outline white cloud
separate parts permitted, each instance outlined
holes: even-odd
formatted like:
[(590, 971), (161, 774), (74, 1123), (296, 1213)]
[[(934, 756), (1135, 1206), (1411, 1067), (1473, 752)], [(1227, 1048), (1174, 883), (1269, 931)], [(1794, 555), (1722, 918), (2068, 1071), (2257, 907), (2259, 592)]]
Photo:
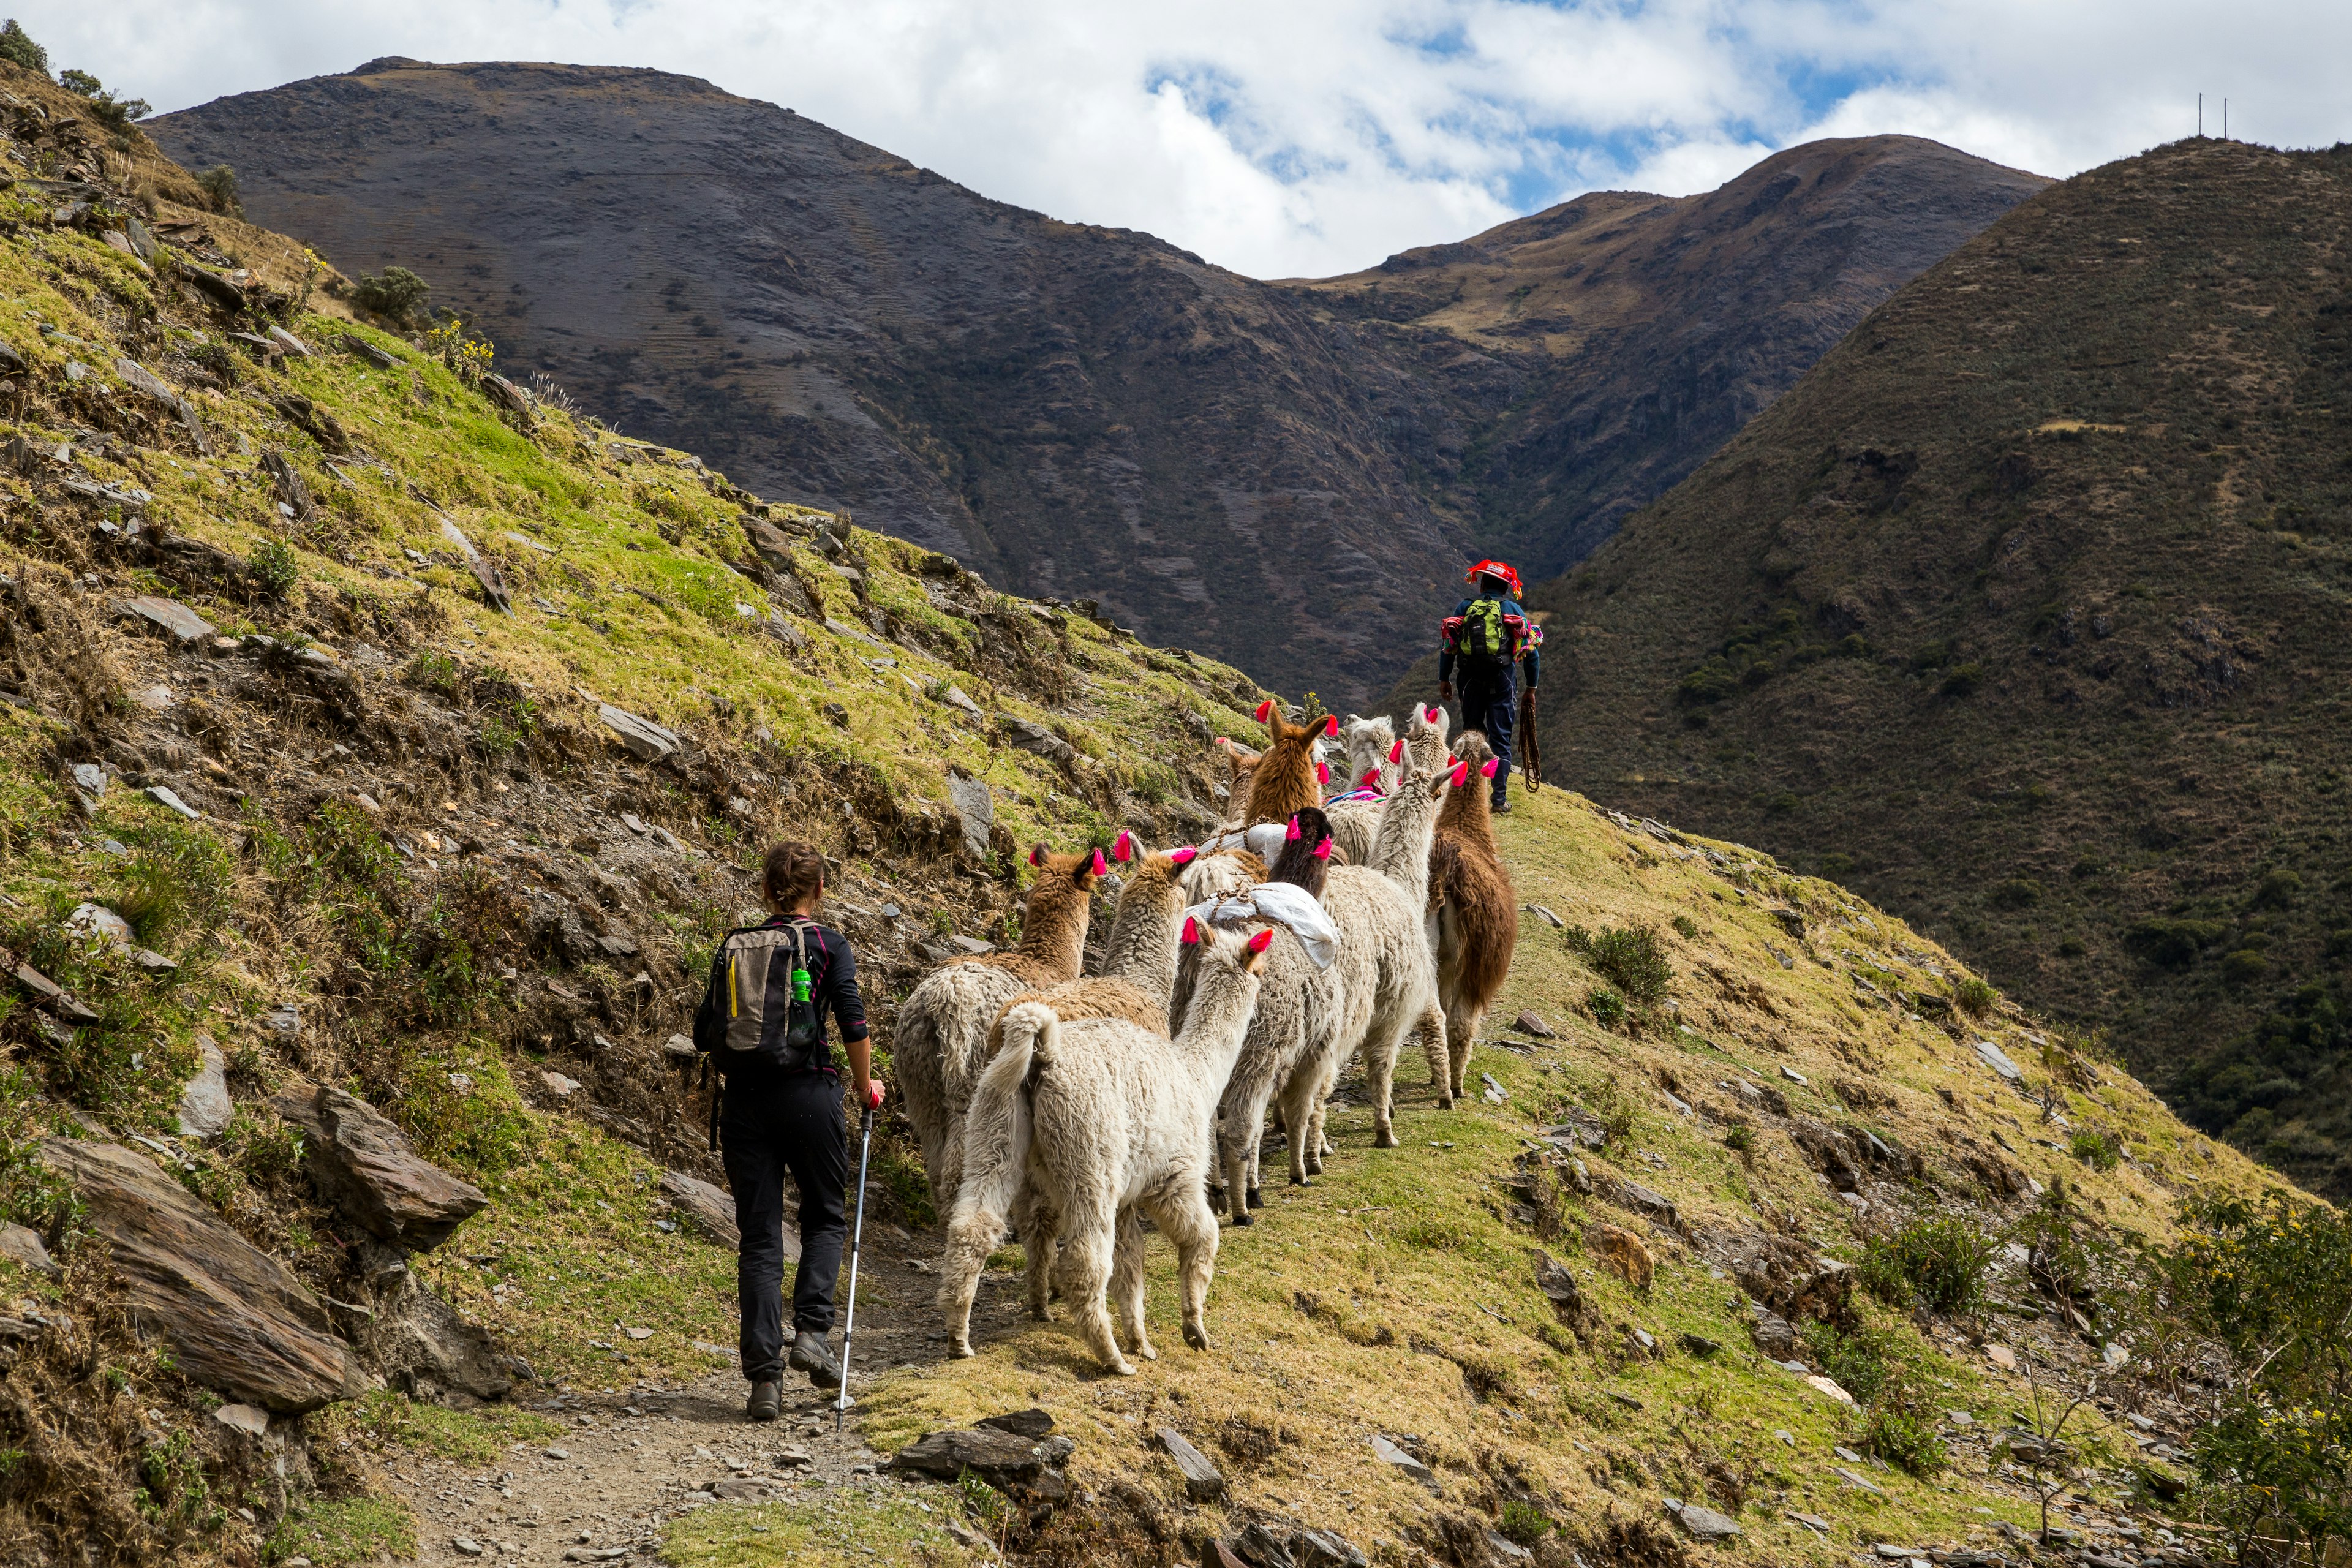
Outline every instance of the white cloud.
[(388, 53), (440, 60), (521, 58), (659, 67), (790, 106), (996, 197), (1070, 219), (1146, 229), (1255, 276), (1312, 275), (1364, 267), (1400, 248), (1456, 237), (1590, 187), (1710, 188), (1769, 151), (1819, 135), (1907, 131), (2039, 173), (2064, 174), (2193, 131), (2195, 92), (2231, 99), (2233, 133), (2294, 146), (2352, 137), (2352, 7), (2311, 0), (2262, 0), (2228, 7), (2176, 0), (1265, 0), (1126, 7), (1083, 0), (18, 0), (16, 12), (53, 57), (167, 109), (341, 69)]

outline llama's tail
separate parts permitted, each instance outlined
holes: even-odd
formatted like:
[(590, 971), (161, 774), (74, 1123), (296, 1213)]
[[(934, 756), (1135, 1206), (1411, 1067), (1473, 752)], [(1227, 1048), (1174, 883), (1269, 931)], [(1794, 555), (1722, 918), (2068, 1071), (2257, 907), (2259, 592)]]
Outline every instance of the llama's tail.
[(1037, 1079), (1053, 1062), (1060, 1020), (1048, 1005), (1034, 1002), (1014, 1005), (998, 1020), (1004, 1044), (982, 1074), (965, 1117), (963, 1168), (948, 1233), (942, 1289), (967, 1272), (975, 1274), (996, 1246), (1024, 1178), (1034, 1130), (1034, 1093)]

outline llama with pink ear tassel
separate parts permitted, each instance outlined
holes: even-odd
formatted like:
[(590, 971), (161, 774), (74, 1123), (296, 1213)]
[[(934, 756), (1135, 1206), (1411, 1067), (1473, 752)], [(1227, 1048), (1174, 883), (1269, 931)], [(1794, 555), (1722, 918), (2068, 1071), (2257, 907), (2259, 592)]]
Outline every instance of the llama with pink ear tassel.
[(1441, 1108), (1450, 1106), (1463, 1095), (1475, 1031), (1508, 973), (1517, 932), (1516, 892), (1493, 836), (1488, 795), (1498, 763), (1483, 732), (1465, 731), (1453, 746), (1464, 770), (1474, 769), (1488, 784), (1454, 790), (1440, 811), (1430, 856), (1431, 889), (1425, 933), (1436, 959), (1439, 1005), (1445, 1017), (1442, 1040), (1423, 1036)]
[(893, 1043), (893, 1058), (909, 1121), (918, 1135), (935, 1201), (943, 1211), (951, 1203), (961, 1176), (963, 1120), (975, 1084), (988, 1059), (987, 1042), (992, 1025), (1005, 1004), (1021, 993), (1079, 977), (1095, 884), (1110, 868), (1099, 847), (1069, 856), (1053, 855), (1038, 843), (1028, 858), (1036, 874), (1024, 907), (1021, 942), (1011, 951), (951, 960), (929, 973), (899, 1006)]

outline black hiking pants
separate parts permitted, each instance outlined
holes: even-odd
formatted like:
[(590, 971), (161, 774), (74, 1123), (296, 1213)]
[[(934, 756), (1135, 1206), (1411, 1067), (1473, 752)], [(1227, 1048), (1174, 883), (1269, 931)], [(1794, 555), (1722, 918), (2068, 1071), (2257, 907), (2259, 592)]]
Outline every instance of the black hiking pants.
[(828, 1335), (834, 1321), (834, 1298), (845, 1233), (845, 1203), (848, 1162), (841, 1080), (832, 1074), (796, 1071), (753, 1084), (727, 1084), (720, 1122), (723, 1163), (735, 1203), (740, 1238), (739, 1258), (740, 1351), (743, 1373), (751, 1382), (782, 1381), (789, 1346), (782, 1324), (782, 1184), (788, 1173), (798, 1189), (800, 1254), (792, 1301), (794, 1330)]
[(1498, 762), (1492, 784), (1493, 799), (1504, 800), (1512, 761), (1512, 739), (1517, 707), (1515, 670), (1505, 665), (1497, 675), (1464, 677), (1458, 686), (1462, 726), (1484, 732)]

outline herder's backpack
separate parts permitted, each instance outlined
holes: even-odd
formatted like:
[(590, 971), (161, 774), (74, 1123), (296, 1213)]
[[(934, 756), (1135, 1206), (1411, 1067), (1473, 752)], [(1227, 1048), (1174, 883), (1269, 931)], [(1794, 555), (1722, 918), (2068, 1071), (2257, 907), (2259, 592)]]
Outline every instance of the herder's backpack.
[(1482, 595), (1472, 600), (1464, 611), (1456, 647), (1457, 654), (1467, 658), (1496, 660), (1504, 659), (1508, 646), (1509, 631), (1506, 626), (1503, 602), (1499, 599)]
[(696, 1047), (709, 1056), (723, 1074), (738, 1063), (757, 1059), (790, 1070), (825, 1065), (810, 1060), (822, 1035), (817, 1007), (806, 989), (806, 923), (796, 920), (788, 925), (739, 929), (726, 936), (714, 963), (711, 990), (696, 1019)]

